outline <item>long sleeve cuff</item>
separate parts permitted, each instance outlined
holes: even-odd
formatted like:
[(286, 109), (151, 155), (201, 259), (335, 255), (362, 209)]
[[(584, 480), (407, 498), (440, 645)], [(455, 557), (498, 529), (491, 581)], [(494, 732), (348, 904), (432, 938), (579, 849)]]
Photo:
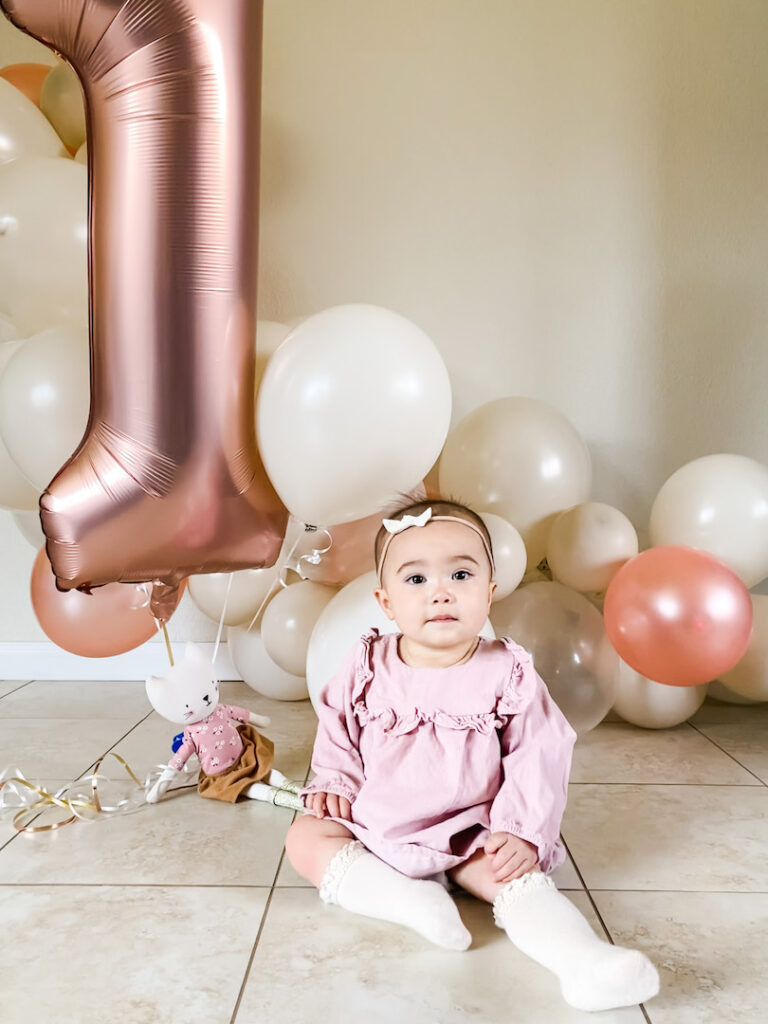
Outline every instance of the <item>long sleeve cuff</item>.
[(305, 787), (300, 791), (299, 796), (306, 807), (306, 797), (313, 793), (320, 792), (331, 793), (344, 798), (353, 803), (357, 795), (357, 790), (350, 785), (348, 781), (337, 776), (326, 779), (316, 777)]

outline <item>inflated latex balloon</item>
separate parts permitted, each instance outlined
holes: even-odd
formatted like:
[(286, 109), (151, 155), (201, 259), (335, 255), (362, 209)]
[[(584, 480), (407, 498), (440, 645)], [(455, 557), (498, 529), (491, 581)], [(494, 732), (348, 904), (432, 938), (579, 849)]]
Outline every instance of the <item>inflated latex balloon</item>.
[(267, 654), (281, 668), (292, 675), (305, 676), (307, 651), (311, 634), (321, 613), (337, 592), (334, 588), (309, 581), (301, 581), (283, 589), (276, 595), (265, 610), (261, 624), (261, 634)]
[(83, 437), (88, 421), (90, 387), (87, 333), (81, 328), (52, 328), (31, 337), (21, 345), (8, 362), (0, 379), (0, 437), (17, 465), (38, 493), (44, 489)]
[[(139, 646), (154, 636), (158, 628), (150, 607), (151, 584), (113, 584), (99, 588), (89, 595), (78, 591), (62, 592), (58, 589), (43, 547), (34, 561), (30, 585), (32, 605), (39, 623), (46, 634), (56, 645), (79, 656), (90, 657), (104, 657), (122, 654)], [(169, 618), (180, 596), (180, 589), (164, 618)]]
[(50, 72), (53, 65), (38, 63), (17, 63), (0, 68), (0, 78), (6, 80), (22, 93), (36, 106), (40, 107), (40, 99), (43, 82)]
[(190, 576), (188, 580), (189, 594), (195, 605), (215, 622), (219, 622), (224, 610), (224, 625), (249, 624), (262, 606), (266, 607), (265, 599), (277, 592), (278, 567), (264, 569), (242, 570), (231, 573), (214, 573)]
[(290, 512), (303, 521), (319, 525), (343, 523), (368, 516), (390, 501), (396, 492), (409, 490), (419, 483), (440, 453), (450, 422), (451, 394), (447, 370), (436, 347), (421, 329), (395, 312), (369, 305), (338, 306), (306, 318), (288, 335), (270, 361), (261, 384), (257, 409), (259, 445), (269, 476)]
[(290, 327), (279, 322), (264, 320), (258, 320), (256, 326), (256, 354), (255, 377), (255, 395), (258, 395), (262, 380), (268, 364), (278, 347), (291, 331)]
[(604, 591), (619, 568), (630, 558), (638, 553), (638, 537), (633, 525), (623, 513), (608, 504), (587, 501), (561, 513), (553, 521), (546, 547), (546, 557), (554, 579), (580, 592), (597, 592)]
[(693, 686), (708, 682), (734, 667), (746, 651), (752, 626), (752, 606), (747, 588), (726, 565), (704, 552), (681, 546), (651, 548), (627, 562), (614, 576), (607, 590), (604, 606), (605, 626), (612, 643), (623, 660), (648, 679), (674, 686)]
[(76, 151), (85, 140), (86, 131), (84, 99), (80, 83), (74, 71), (68, 64), (61, 63), (52, 69), (44, 81), (41, 89), (40, 108), (60, 138), (70, 150)]
[(677, 470), (663, 485), (653, 503), (650, 518), (650, 535), (653, 546), (683, 545), (707, 551), (730, 567), (749, 588), (768, 576), (768, 467), (757, 461), (740, 455), (718, 454), (696, 459)]
[(638, 673), (621, 660), (613, 710), (627, 722), (647, 729), (662, 729), (672, 727), (687, 721), (701, 706), (707, 695), (708, 684), (686, 687), (671, 687), (649, 680)]
[(753, 622), (751, 635), (746, 652), (737, 664), (730, 670), (721, 675), (720, 680), (730, 691), (755, 701), (768, 701), (768, 596), (752, 594), (751, 599), (753, 610)]
[(707, 696), (722, 703), (737, 705), (749, 705), (756, 704), (761, 702), (743, 696), (731, 690), (727, 687), (719, 680), (715, 680), (709, 684)]
[[(321, 690), (339, 669), (362, 635), (372, 627), (377, 628), (381, 634), (401, 632), (396, 623), (388, 618), (381, 609), (373, 593), (379, 584), (374, 570), (349, 583), (336, 594), (321, 613), (312, 632), (307, 653), (306, 674), (309, 695), (315, 707)], [(491, 623), (487, 621), (480, 635), (491, 638), (495, 636)]]
[(0, 78), (0, 164), (23, 156), (50, 157), (66, 156), (66, 149), (50, 124), (33, 102), (6, 80)]
[(269, 698), (287, 701), (305, 700), (308, 695), (306, 680), (303, 676), (295, 676), (286, 672), (274, 663), (267, 654), (258, 628), (249, 629), (246, 625), (228, 629), (228, 649), (233, 663), (243, 680), (255, 691)]
[[(88, 204), (90, 234), (80, 229), (78, 260), (53, 243), (70, 221), (86, 222), (86, 169), (75, 160), (17, 161), (0, 167), (0, 219), (29, 207), (39, 222), (33, 238), (20, 219), (18, 232), (0, 234), (0, 304), (14, 320), (17, 306), (32, 331), (48, 325), (48, 313), (59, 313), (63, 294), (85, 322), (85, 253), (89, 242), (92, 399), (88, 429), (83, 442), (40, 499), (49, 556), (61, 589), (101, 585), (111, 581), (161, 580), (172, 586), (188, 575), (270, 566), (279, 552), (288, 515), (259, 461), (254, 422), (254, 395), (262, 4), (253, 0), (92, 0), (70, 3), (57, 0), (0, 0), (12, 22), (62, 55), (78, 75), (86, 97), (89, 138)], [(67, 201), (69, 180), (80, 198)]]
[(600, 722), (612, 705), (619, 671), (619, 660), (606, 637), (601, 615), (584, 596), (556, 582), (536, 582), (521, 587), (507, 598), (491, 606), (491, 621), (498, 636), (508, 636), (531, 652), (537, 671), (546, 684), (551, 695), (578, 734), (588, 731)]
[(515, 590), (525, 574), (527, 558), (525, 546), (518, 530), (506, 520), (492, 513), (480, 513), (490, 535), (495, 568), (494, 578), (497, 584), (493, 597), (494, 602), (501, 600)]
[(18, 511), (12, 511), (11, 516), (15, 525), (21, 534), (37, 552), (45, 542), (45, 538), (40, 521), (39, 511)]
[[(37, 510), (39, 495), (39, 490), (35, 488), (21, 470), (11, 455), (3, 439), (1, 425), (0, 428), (0, 507), (22, 510)], [(20, 340), (0, 341), (0, 396), (2, 392), (2, 379), (4, 371), (11, 358), (25, 342)], [(0, 397), (0, 418), (2, 415), (2, 401)], [(42, 540), (34, 545), (38, 549)]]
[(535, 568), (544, 555), (548, 532), (555, 514), (587, 499), (591, 485), (591, 459), (586, 445), (568, 420), (558, 411), (543, 401), (522, 397), (507, 397), (486, 403), (466, 416), (449, 434), (440, 460), (439, 477), (441, 492), (457, 498), (470, 506), (494, 513), (508, 520), (518, 529), (526, 546), (529, 569)]
[(87, 173), (85, 167), (68, 158), (23, 157), (0, 165), (0, 306), (15, 323), (21, 335), (26, 337), (49, 327), (71, 325), (88, 328), (87, 225)]

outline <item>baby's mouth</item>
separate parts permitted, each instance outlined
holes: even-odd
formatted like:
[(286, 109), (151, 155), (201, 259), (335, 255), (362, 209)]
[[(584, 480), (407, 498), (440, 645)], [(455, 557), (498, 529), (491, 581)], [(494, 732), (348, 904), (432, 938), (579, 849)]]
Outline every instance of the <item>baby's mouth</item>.
[(427, 621), (432, 622), (450, 622), (457, 621), (456, 617), (447, 615), (433, 617)]

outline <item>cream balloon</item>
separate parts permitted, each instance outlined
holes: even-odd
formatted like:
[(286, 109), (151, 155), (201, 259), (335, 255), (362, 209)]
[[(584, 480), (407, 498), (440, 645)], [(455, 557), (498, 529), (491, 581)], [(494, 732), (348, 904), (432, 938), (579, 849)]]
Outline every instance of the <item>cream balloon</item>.
[(761, 703), (760, 701), (751, 699), (732, 691), (719, 680), (714, 680), (709, 685), (707, 696), (722, 703), (737, 705), (749, 705)]
[(492, 513), (481, 512), (480, 515), (489, 531), (495, 567), (495, 578), (497, 586), (493, 596), (493, 601), (501, 600), (515, 590), (521, 581), (525, 573), (527, 557), (525, 546), (519, 532), (511, 523), (499, 516)]
[(69, 158), (25, 158), (0, 165), (0, 307), (12, 320), (23, 337), (50, 327), (67, 325), (88, 326), (87, 227), (87, 169)]
[[(39, 492), (21, 471), (11, 456), (0, 431), (0, 507), (22, 510), (36, 510), (38, 505)], [(11, 358), (24, 343), (22, 340), (0, 341), (0, 382), (4, 370)], [(41, 540), (35, 546), (37, 551), (41, 545)]]
[(63, 142), (72, 150), (77, 150), (86, 138), (85, 106), (82, 87), (74, 70), (67, 63), (60, 63), (52, 69), (43, 81), (40, 100), (40, 108)]
[(338, 591), (334, 588), (310, 581), (303, 581), (294, 584), (278, 593), (266, 609), (261, 624), (261, 633), (265, 649), (272, 660), (285, 671), (298, 676), (306, 676), (307, 650), (312, 632), (321, 613)]
[(228, 649), (233, 663), (243, 679), (252, 689), (266, 697), (286, 701), (295, 701), (307, 699), (308, 694), (306, 680), (302, 677), (291, 675), (275, 664), (269, 657), (265, 649), (259, 630), (255, 627), (250, 630), (245, 626), (229, 627), (228, 634)]
[(532, 654), (536, 669), (544, 680), (552, 697), (578, 733), (586, 732), (599, 723), (612, 705), (619, 671), (619, 658), (607, 638), (601, 615), (584, 596), (556, 582), (536, 582), (524, 586), (491, 607), (491, 621), (497, 634), (509, 636)]
[(277, 567), (240, 570), (229, 573), (216, 573), (193, 575), (188, 578), (188, 590), (193, 603), (207, 616), (218, 623), (224, 611), (224, 625), (249, 624), (259, 610), (263, 613), (268, 599), (273, 598), (280, 588)]
[(613, 710), (627, 722), (648, 729), (662, 729), (672, 727), (687, 721), (699, 708), (706, 698), (708, 684), (686, 687), (670, 686), (652, 681), (638, 673), (619, 658), (619, 671)]
[(291, 330), (289, 326), (278, 322), (266, 320), (258, 320), (256, 327), (256, 360), (255, 383), (255, 394), (258, 394), (268, 363), (283, 340), (290, 334)]
[[(321, 613), (312, 632), (307, 653), (306, 665), (309, 696), (316, 708), (319, 695), (325, 685), (341, 667), (351, 651), (364, 633), (372, 627), (377, 628), (381, 634), (401, 632), (396, 623), (388, 619), (376, 600), (374, 591), (378, 585), (376, 573), (372, 571), (361, 576), (349, 583), (336, 594)], [(488, 619), (480, 635), (490, 638), (496, 636)]]
[(77, 162), (87, 166), (88, 160), (88, 151), (87, 142), (83, 142), (77, 150), (73, 159)]
[(768, 467), (748, 457), (729, 454), (716, 454), (702, 457), (686, 464), (669, 477), (654, 500), (650, 517), (650, 538), (653, 546), (684, 545), (709, 552), (736, 572), (748, 588), (753, 586), (768, 576)]
[(61, 140), (43, 114), (20, 90), (10, 83), (0, 78), (0, 164), (23, 157), (67, 157), (67, 151)]
[(14, 523), (21, 534), (36, 551), (45, 543), (46, 539), (42, 529), (39, 512), (37, 511), (17, 511), (10, 512)]
[(732, 692), (755, 701), (768, 701), (768, 596), (752, 594), (753, 616), (752, 632), (747, 652), (732, 670), (721, 675), (720, 681)]
[(0, 378), (0, 436), (17, 466), (38, 491), (42, 491), (74, 452), (85, 432), (90, 407), (90, 384), (88, 342), (85, 331), (72, 328), (52, 328), (30, 338), (13, 354)]
[(561, 513), (553, 520), (546, 547), (546, 557), (554, 579), (579, 592), (599, 592), (605, 590), (613, 576), (627, 560), (637, 554), (639, 549), (637, 533), (629, 519), (619, 510), (609, 505), (597, 502), (585, 502)]
[(511, 522), (520, 532), (527, 550), (529, 570), (534, 568), (544, 555), (548, 532), (555, 514), (588, 498), (591, 485), (591, 459), (586, 445), (566, 417), (543, 401), (522, 397), (507, 397), (486, 403), (466, 416), (449, 434), (440, 460), (439, 477), (441, 492), (463, 501), (472, 507), (495, 513)]
[(6, 342), (18, 339), (18, 332), (16, 327), (10, 319), (2, 313), (0, 313), (0, 346)]
[(394, 493), (416, 487), (441, 450), (450, 421), (451, 393), (447, 370), (436, 347), (419, 328), (394, 312), (366, 304), (334, 307), (305, 319), (288, 335), (269, 362), (259, 392), (257, 422), (260, 449), (268, 475), (285, 505), (298, 519), (315, 524), (339, 524), (368, 516), (392, 499)]

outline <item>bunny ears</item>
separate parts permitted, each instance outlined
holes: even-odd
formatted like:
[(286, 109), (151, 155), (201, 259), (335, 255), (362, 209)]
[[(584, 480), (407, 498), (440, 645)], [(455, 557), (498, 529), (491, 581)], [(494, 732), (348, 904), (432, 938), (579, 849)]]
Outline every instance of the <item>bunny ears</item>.
[(432, 508), (428, 507), (419, 516), (405, 515), (400, 519), (382, 519), (382, 525), (388, 534), (382, 547), (377, 567), (377, 574), (380, 585), (383, 565), (390, 544), (394, 536), (412, 527), (425, 527), (429, 522), (444, 521), (451, 521), (460, 523), (473, 531), (480, 537), (489, 560), (492, 574), (496, 571), (491, 550), (486, 538), (476, 524), (468, 519), (450, 515), (433, 515)]

